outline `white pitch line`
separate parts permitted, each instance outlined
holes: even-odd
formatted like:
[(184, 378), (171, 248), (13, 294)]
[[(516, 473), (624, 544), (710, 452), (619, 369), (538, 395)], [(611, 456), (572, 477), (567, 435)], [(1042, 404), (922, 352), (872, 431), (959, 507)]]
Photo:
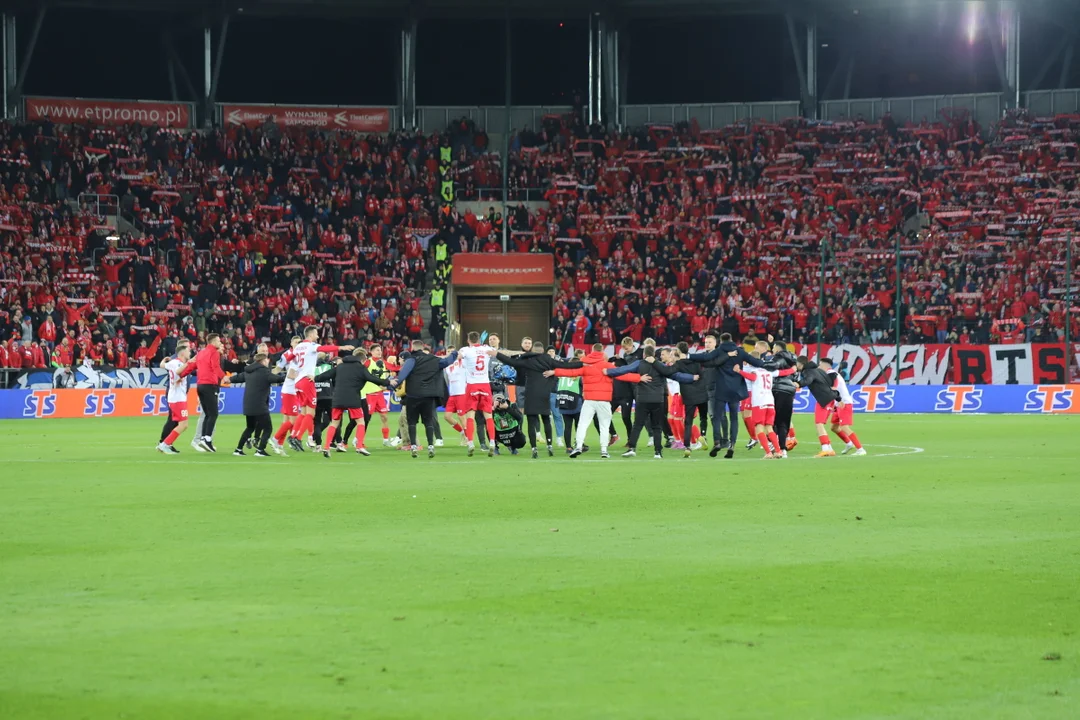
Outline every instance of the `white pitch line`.
[[(79, 463), (112, 464), (135, 462), (142, 464), (175, 464), (182, 462), (177, 459), (142, 459), (133, 456), (130, 460), (106, 459), (7, 459), (6, 463)], [(924, 448), (913, 446), (881, 445), (864, 445), (868, 448), (891, 448), (899, 452), (877, 453), (860, 456), (865, 459), (890, 457), (919, 454), (925, 452)], [(680, 463), (695, 462), (712, 462), (722, 465), (761, 461), (762, 457), (723, 459), (694, 457), (689, 459), (668, 455), (665, 459), (675, 460)], [(484, 462), (485, 457), (480, 457), (470, 460), (428, 460), (422, 452), (419, 460), (431, 465), (473, 465)], [(611, 457), (608, 461), (599, 458), (589, 459), (571, 459), (563, 457), (573, 464), (599, 464), (617, 462), (622, 458)], [(235, 466), (246, 461), (212, 460), (198, 460), (198, 465), (226, 465)], [(806, 455), (791, 456), (787, 460), (825, 460)], [(644, 461), (648, 459), (644, 455), (634, 461)], [(271, 465), (276, 463), (263, 462), (256, 465)], [(559, 456), (546, 459), (550, 462), (557, 460)], [(295, 457), (300, 454), (294, 453), (288, 457)], [(195, 451), (191, 451), (191, 456), (196, 456)], [(309, 453), (315, 457), (320, 457), (315, 453)], [(363, 461), (356, 466), (363, 467)]]

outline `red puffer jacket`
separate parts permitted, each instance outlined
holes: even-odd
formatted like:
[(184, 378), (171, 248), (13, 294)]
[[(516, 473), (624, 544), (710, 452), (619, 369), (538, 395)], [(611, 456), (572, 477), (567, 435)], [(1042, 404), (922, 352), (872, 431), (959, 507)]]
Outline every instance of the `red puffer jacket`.
[[(616, 367), (613, 363), (609, 362), (602, 352), (593, 351), (582, 358), (583, 367), (575, 369), (556, 369), (554, 374), (558, 377), (582, 377), (583, 393), (584, 400), (611, 402), (613, 390), (613, 379), (605, 374), (605, 370)], [(620, 377), (620, 381), (637, 382), (640, 378), (640, 374), (627, 374)]]

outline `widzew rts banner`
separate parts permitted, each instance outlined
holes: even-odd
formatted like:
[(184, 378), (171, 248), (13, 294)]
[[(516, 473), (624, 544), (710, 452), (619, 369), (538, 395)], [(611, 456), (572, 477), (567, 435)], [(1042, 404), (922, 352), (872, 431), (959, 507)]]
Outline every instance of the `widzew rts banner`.
[(153, 101), (46, 97), (27, 96), (25, 100), (26, 118), (32, 121), (48, 119), (57, 124), (90, 124), (104, 126), (117, 126), (131, 124), (179, 129), (191, 128), (193, 113), (191, 105), (184, 103)]
[(243, 126), (252, 128), (261, 126), (269, 119), (281, 128), (304, 127), (319, 130), (332, 130), (366, 132), (388, 132), (390, 128), (390, 111), (386, 108), (351, 106), (307, 106), (266, 104), (244, 105), (222, 104), (221, 109), (224, 127)]

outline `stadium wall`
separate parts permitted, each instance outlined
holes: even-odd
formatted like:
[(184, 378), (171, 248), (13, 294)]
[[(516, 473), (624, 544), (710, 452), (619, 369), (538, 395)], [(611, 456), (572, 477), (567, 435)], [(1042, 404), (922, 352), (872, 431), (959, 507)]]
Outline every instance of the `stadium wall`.
[[(991, 386), (957, 385), (905, 386), (865, 385), (851, 387), (855, 411), (861, 413), (1006, 414), (1080, 414), (1080, 385), (1025, 385)], [(14, 420), (25, 419), (125, 417), (164, 417), (167, 413), (165, 389), (149, 388), (145, 389), (102, 389), (10, 390), (0, 391), (0, 419)], [(243, 388), (224, 388), (219, 397), (219, 413), (231, 415), (242, 414)], [(794, 406), (795, 412), (810, 412), (813, 408), (813, 400), (805, 389), (797, 394)], [(271, 413), (280, 412), (280, 394), (275, 387), (271, 392)], [(197, 392), (191, 390), (188, 402), (190, 408), (198, 408)], [(391, 398), (391, 410), (400, 410), (391, 393), (385, 393)]]

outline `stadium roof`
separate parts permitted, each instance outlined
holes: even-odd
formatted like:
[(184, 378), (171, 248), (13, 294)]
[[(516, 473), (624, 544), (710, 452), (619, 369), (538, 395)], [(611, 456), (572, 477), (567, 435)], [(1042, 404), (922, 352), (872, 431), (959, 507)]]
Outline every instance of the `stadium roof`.
[[(261, 16), (310, 16), (315, 15), (404, 16), (413, 10), (419, 17), (472, 16), (502, 17), (508, 5), (512, 15), (524, 17), (581, 15), (589, 10), (609, 12), (619, 16), (699, 16), (723, 14), (741, 15), (789, 13), (800, 16), (817, 13), (825, 17), (891, 7), (910, 7), (913, 2), (928, 4), (961, 4), (967, 0), (0, 0), (0, 7), (9, 12), (37, 10), (43, 5), (54, 8), (108, 9), (193, 16), (216, 17), (222, 14), (247, 14)], [(1068, 0), (1022, 0), (1025, 5), (1065, 4)]]

